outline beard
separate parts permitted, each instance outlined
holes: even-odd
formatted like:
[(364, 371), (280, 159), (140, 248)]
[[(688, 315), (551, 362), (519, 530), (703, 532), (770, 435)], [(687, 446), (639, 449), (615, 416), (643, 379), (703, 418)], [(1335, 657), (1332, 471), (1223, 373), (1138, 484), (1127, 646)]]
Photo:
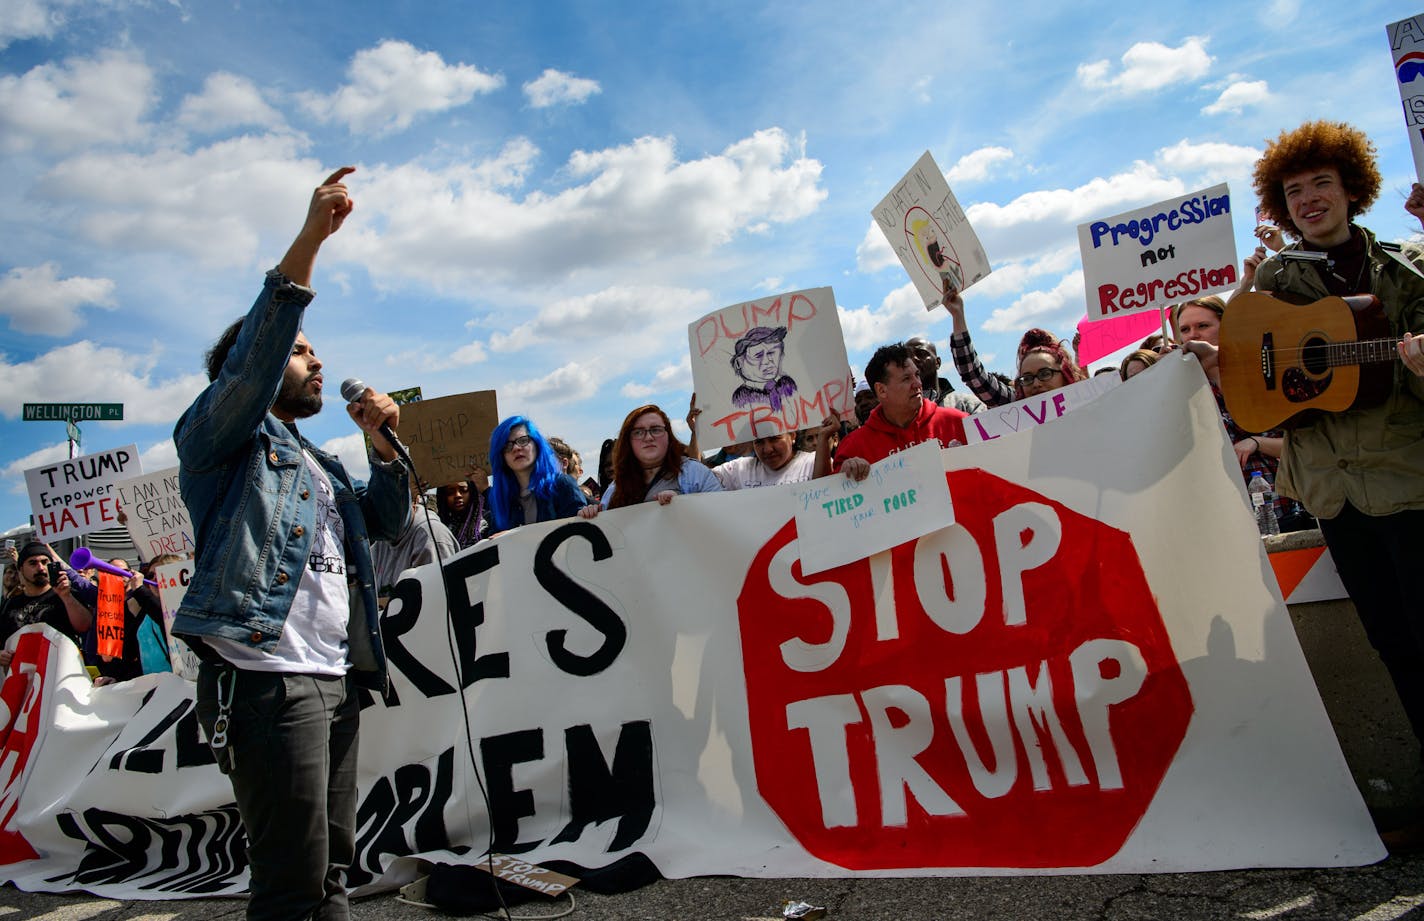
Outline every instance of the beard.
[(318, 413), (322, 407), (322, 398), (320, 393), (307, 390), (307, 386), (316, 375), (312, 373), (299, 382), (294, 382), (284, 376), (282, 385), (273, 407), (295, 418), (308, 418)]

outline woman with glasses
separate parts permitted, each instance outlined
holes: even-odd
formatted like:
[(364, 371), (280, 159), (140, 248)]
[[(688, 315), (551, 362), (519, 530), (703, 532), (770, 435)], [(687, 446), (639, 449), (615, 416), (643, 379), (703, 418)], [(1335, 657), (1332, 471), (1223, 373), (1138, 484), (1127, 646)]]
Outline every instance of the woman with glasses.
[(989, 407), (998, 406), (1056, 389), (1086, 378), (1069, 351), (1055, 335), (1038, 327), (1028, 330), (1021, 340), (1017, 350), (1018, 367), (1011, 387), (985, 370), (972, 343), (965, 318), (964, 302), (960, 292), (946, 281), (942, 302), (952, 319), (951, 353), (957, 370), (965, 384)]
[[(617, 508), (654, 500), (665, 506), (678, 494), (721, 491), (721, 485), (711, 470), (698, 461), (684, 456), (684, 446), (672, 431), (668, 416), (657, 405), (646, 405), (633, 410), (625, 419), (613, 447), (613, 481), (603, 493), (602, 508)], [(598, 514), (599, 506), (591, 505), (579, 510), (581, 517), (592, 518)]]
[(505, 419), (493, 431), (490, 442), (491, 475), (488, 497), (495, 533), (501, 532), (527, 524), (571, 517), (586, 505), (586, 497), (576, 481), (566, 473), (553, 449), (532, 421), (520, 414)]

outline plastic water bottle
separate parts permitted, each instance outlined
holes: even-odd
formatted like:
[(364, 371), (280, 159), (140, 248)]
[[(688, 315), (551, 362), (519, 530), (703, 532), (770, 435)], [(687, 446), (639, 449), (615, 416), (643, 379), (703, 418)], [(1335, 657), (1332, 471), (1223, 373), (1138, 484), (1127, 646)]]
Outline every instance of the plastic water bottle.
[(1271, 486), (1259, 471), (1252, 474), (1248, 489), (1260, 535), (1275, 535), (1280, 533), (1274, 507), (1275, 496)]

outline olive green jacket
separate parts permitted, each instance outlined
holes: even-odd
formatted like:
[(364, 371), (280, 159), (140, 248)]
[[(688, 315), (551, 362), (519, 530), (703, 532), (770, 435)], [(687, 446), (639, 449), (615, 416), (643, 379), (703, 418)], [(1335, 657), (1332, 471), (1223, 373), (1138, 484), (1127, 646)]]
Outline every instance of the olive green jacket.
[[(1346, 501), (1365, 514), (1379, 516), (1424, 507), (1424, 381), (1395, 359), (1392, 393), (1382, 405), (1323, 415), (1288, 431), (1276, 483), (1278, 492), (1298, 499), (1318, 519), (1337, 516)], [(1363, 227), (1368, 251), (1368, 290), (1381, 300), (1395, 336), (1424, 332), (1424, 279), (1391, 256)], [(1262, 292), (1288, 292), (1316, 300), (1330, 295), (1314, 265), (1272, 257), (1261, 264), (1255, 278), (1255, 287)], [(1424, 268), (1424, 249), (1407, 243), (1400, 254), (1414, 265)]]

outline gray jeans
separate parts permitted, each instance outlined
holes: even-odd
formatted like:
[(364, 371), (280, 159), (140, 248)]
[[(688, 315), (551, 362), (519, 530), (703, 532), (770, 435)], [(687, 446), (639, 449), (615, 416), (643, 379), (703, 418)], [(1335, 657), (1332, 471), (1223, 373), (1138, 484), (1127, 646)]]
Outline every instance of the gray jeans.
[[(359, 702), (350, 679), (237, 670), (228, 735), (235, 763), (229, 777), (247, 834), (251, 877), (248, 921), (285, 921), (312, 918), (322, 921), (346, 921), (350, 913), (342, 876), (354, 853)], [(197, 682), (197, 715), (210, 740), (217, 711), (217, 684), (220, 668), (204, 661)]]

